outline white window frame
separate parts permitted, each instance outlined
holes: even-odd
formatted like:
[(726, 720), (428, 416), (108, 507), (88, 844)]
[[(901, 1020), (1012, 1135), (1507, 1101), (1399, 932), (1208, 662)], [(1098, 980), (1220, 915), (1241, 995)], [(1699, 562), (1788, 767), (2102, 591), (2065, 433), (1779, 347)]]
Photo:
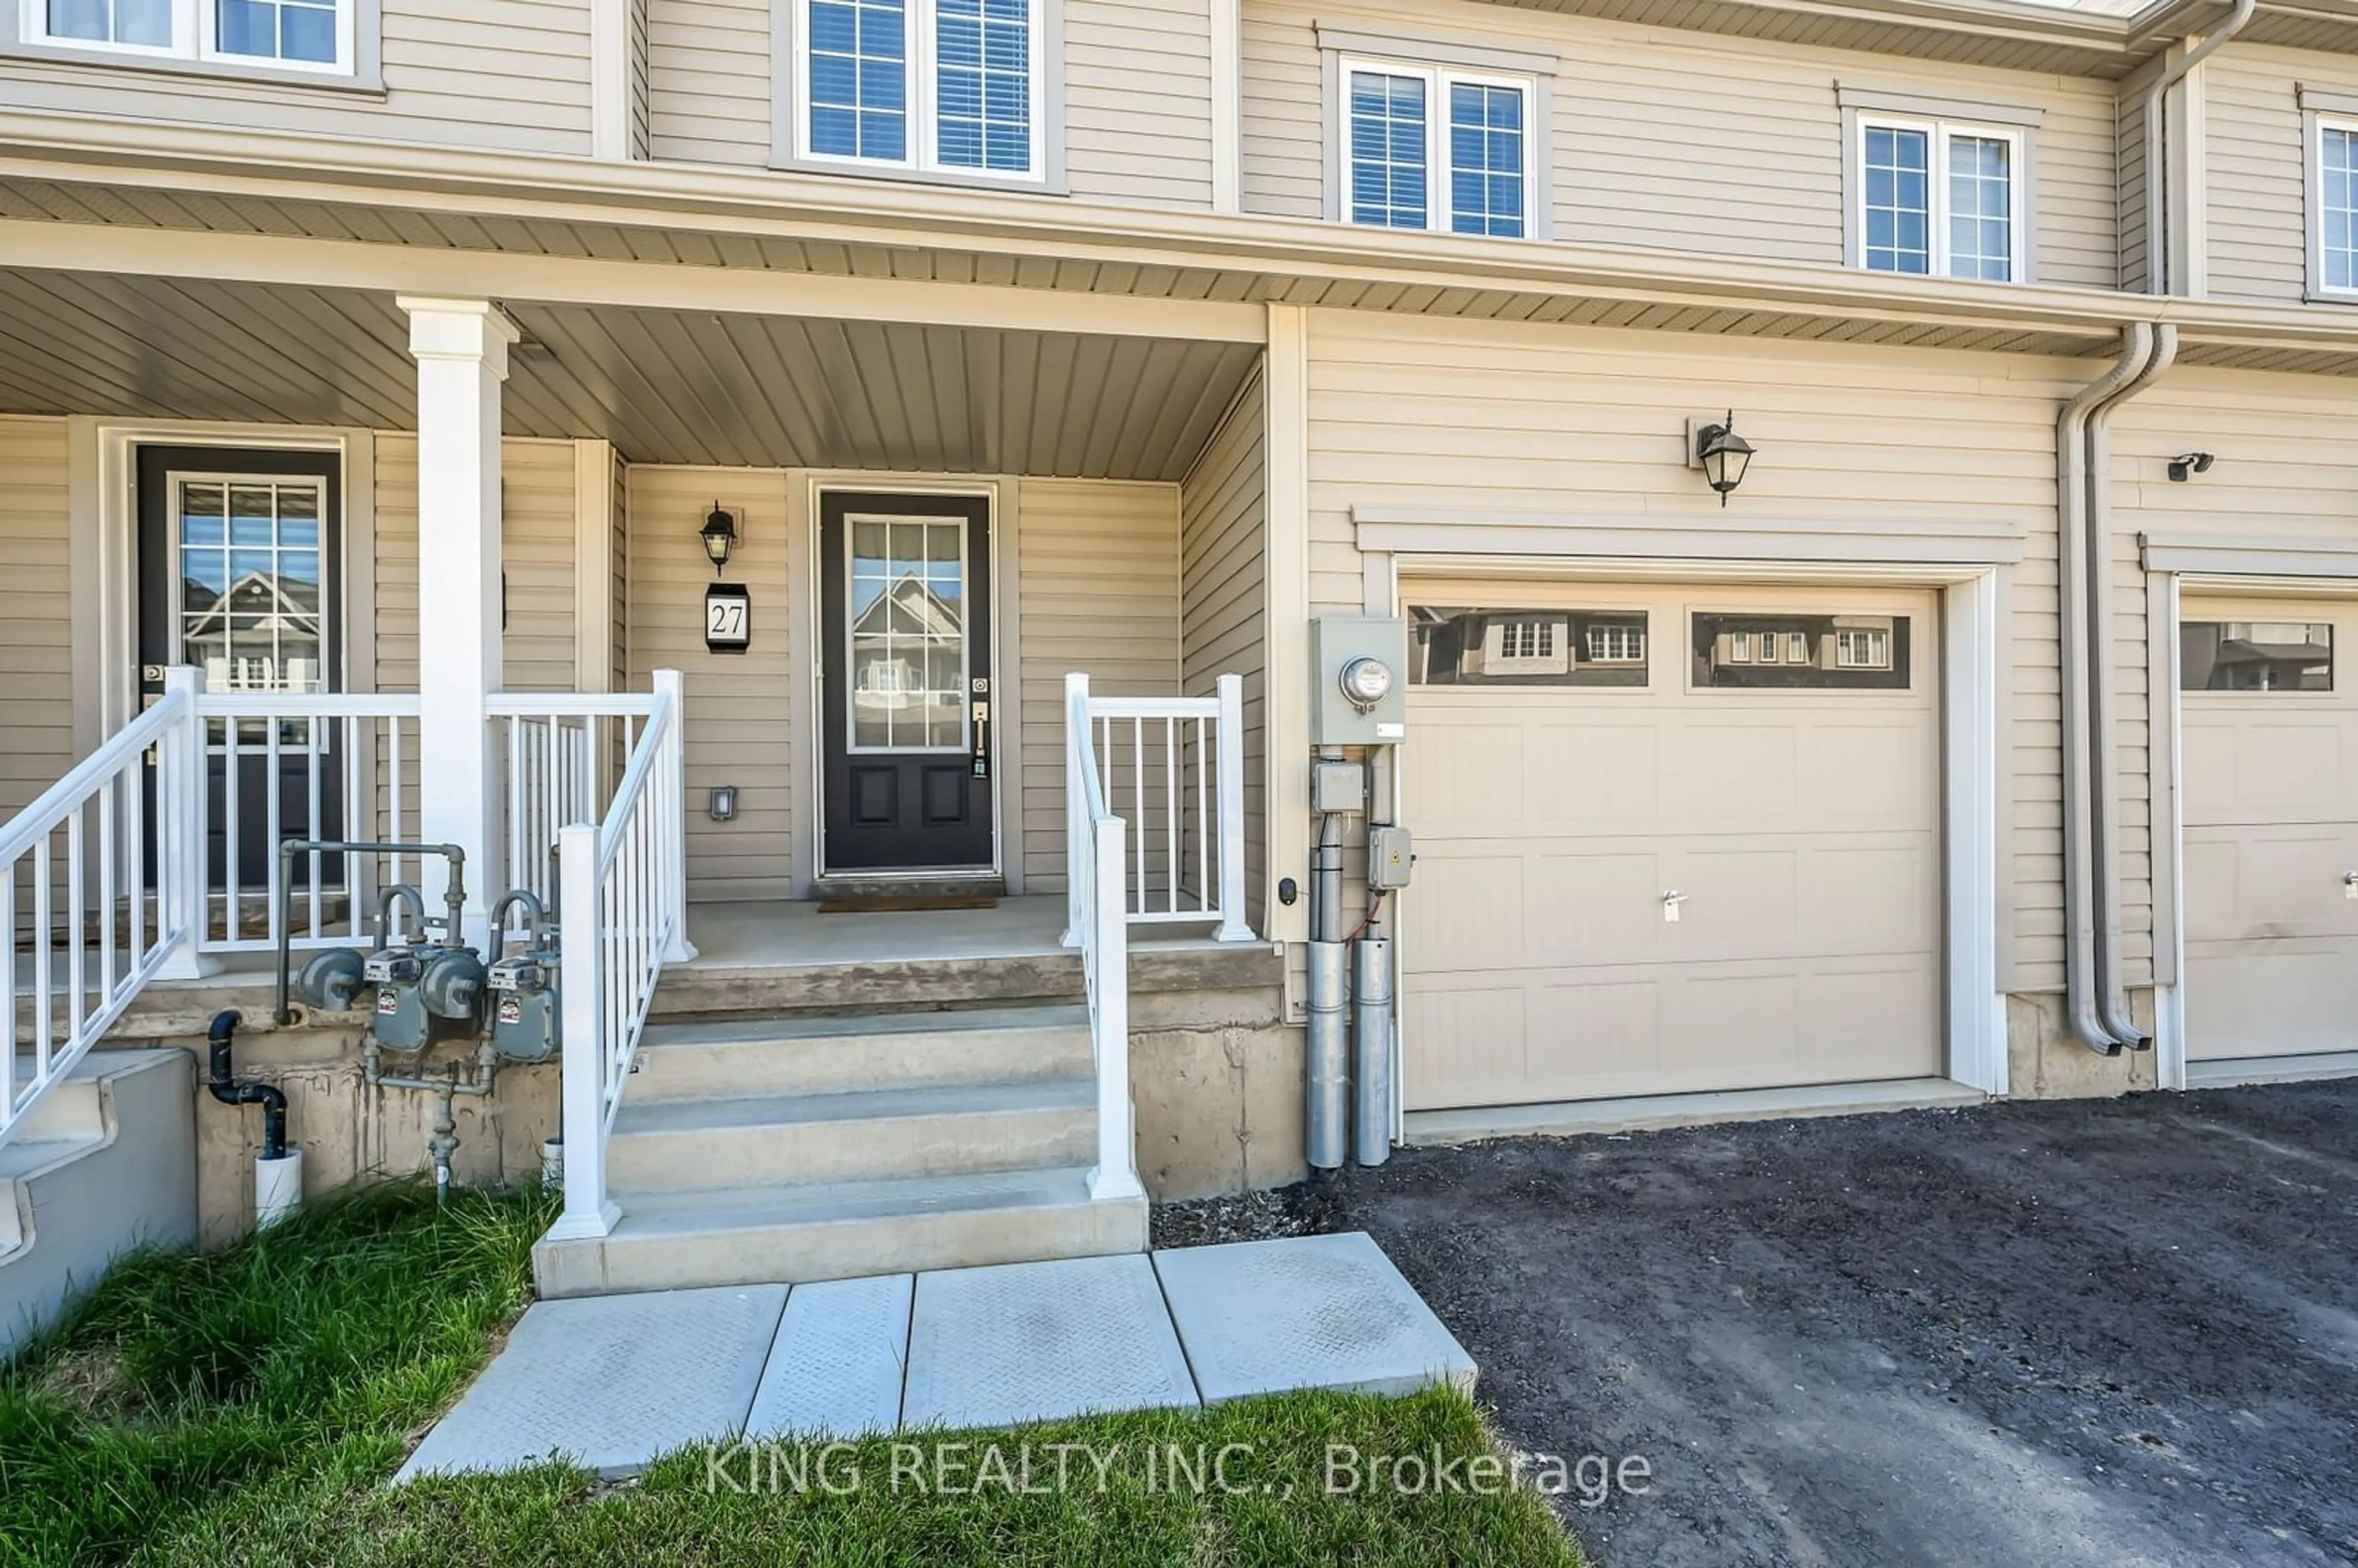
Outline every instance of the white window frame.
[[(1387, 227), (1401, 232), (1426, 232), (1466, 239), (1531, 239), (1543, 237), (1540, 211), (1542, 141), (1541, 81), (1537, 76), (1345, 52), (1336, 58), (1337, 83), (1333, 119), (1326, 131), (1338, 153), (1339, 185), (1336, 210), (1340, 221), (1354, 227)], [(1426, 87), (1426, 220), (1422, 231), (1360, 223), (1354, 217), (1354, 175), (1356, 161), (1352, 139), (1352, 80), (1357, 72), (1422, 78)], [(1523, 105), (1522, 232), (1515, 236), (1459, 233), (1454, 227), (1449, 189), (1447, 89), (1457, 84), (1514, 90), (1521, 93)]]
[[(2022, 127), (1960, 120), (1862, 112), (1854, 116), (1851, 167), (1855, 179), (1847, 200), (1856, 247), (1854, 265), (1887, 276), (1921, 276), (1952, 281), (1992, 282), (2000, 280), (1956, 277), (1952, 273), (1949, 227), (1952, 142), (1958, 137), (2005, 142), (2008, 147), (2008, 233), (2007, 284), (2028, 281), (2027, 199), (2028, 182), (2028, 144)], [(1929, 272), (1920, 275), (1871, 267), (1867, 262), (1867, 139), (1877, 130), (1918, 134), (1927, 135)]]
[(155, 46), (90, 39), (53, 34), (49, 30), (49, 0), (19, 0), (18, 36), (25, 45), (39, 49), (124, 58), (127, 60), (164, 63), (185, 61), (235, 70), (292, 73), (304, 76), (345, 79), (358, 74), (361, 0), (335, 0), (337, 58), (330, 63), (225, 51), (219, 47), (219, 0), (172, 0), (171, 45)]
[[(2358, 138), (2358, 114), (2309, 112), (2305, 177), (2309, 253), (2311, 293), (2316, 297), (2342, 300), (2358, 299), (2358, 262), (2353, 262), (2353, 276), (2351, 284), (2336, 285), (2330, 282), (2326, 265), (2323, 153), (2326, 135), (2332, 131)], [(2358, 215), (2353, 215), (2353, 224), (2358, 226)]]
[(794, 88), (785, 109), (791, 119), (788, 145), (794, 161), (845, 170), (892, 171), (989, 184), (1050, 185), (1048, 121), (1051, 107), (1048, 13), (1055, 0), (1030, 0), (1027, 16), (1029, 101), (1027, 168), (1018, 171), (943, 162), (939, 157), (938, 123), (937, 0), (903, 0), (908, 37), (904, 51), (907, 157), (896, 159), (820, 152), (813, 146), (810, 56), (811, 38), (810, 0), (792, 0), (791, 57), (786, 62)]
[[(1887, 628), (1838, 627), (1835, 631), (1835, 669), (1887, 670), (1892, 668), (1891, 633)], [(1868, 652), (1879, 653), (1879, 658), (1859, 658), (1852, 655), (1853, 639), (1860, 640)]]

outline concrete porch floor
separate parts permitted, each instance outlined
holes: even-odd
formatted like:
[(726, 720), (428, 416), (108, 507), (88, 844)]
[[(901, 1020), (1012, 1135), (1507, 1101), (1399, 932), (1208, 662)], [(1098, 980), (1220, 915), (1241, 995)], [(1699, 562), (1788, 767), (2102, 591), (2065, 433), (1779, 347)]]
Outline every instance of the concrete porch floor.
[(1476, 1365), (1368, 1235), (1349, 1234), (810, 1283), (734, 1286), (546, 1302), (529, 1308), (497, 1357), (414, 1453), (398, 1476), (515, 1468), (561, 1455), (610, 1478), (637, 1473), (659, 1454), (698, 1443), (997, 1426), (1097, 1412), (1196, 1404), (1293, 1389), (1329, 1388), (1398, 1395), (1443, 1380), (1471, 1390)]
[[(694, 970), (773, 968), (936, 960), (1036, 958), (1070, 955), (1061, 941), (1066, 917), (1066, 899), (1061, 894), (1003, 897), (992, 908), (822, 914), (817, 902), (770, 902), (691, 904), (688, 911), (689, 936), (699, 956), (685, 968)], [(1209, 920), (1197, 926), (1131, 928), (1132, 950), (1149, 952), (1224, 951), (1245, 946), (1211, 941)]]

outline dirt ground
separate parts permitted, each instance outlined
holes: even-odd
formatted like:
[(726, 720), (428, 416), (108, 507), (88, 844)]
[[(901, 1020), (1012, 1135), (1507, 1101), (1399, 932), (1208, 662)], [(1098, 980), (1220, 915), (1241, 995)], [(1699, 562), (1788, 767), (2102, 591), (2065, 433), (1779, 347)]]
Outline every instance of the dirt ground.
[(1213, 1217), (1184, 1208), (1158, 1216), (1158, 1242), (1229, 1238), (1282, 1228), (1370, 1230), (1481, 1364), (1479, 1393), (1516, 1446), (1578, 1465), (1562, 1512), (1602, 1568), (1795, 1565), (2344, 1564), (2358, 1562), (2358, 1080), (2097, 1102), (2016, 1102), (1974, 1108), (1422, 1150)]

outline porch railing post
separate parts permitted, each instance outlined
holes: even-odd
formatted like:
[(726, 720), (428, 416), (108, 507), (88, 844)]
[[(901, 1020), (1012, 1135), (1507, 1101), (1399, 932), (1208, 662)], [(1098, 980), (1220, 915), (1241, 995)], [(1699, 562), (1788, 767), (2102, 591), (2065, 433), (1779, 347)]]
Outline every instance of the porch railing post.
[[(1079, 776), (1086, 752), (1082, 743), (1086, 734), (1074, 731), (1076, 714), (1086, 726), (1089, 681), (1086, 673), (1071, 672), (1065, 676), (1065, 734), (1066, 877), (1068, 887), (1068, 919), (1060, 945), (1077, 949), (1084, 946), (1087, 906), (1084, 885), (1085, 837), (1092, 828)], [(1118, 898), (1116, 907), (1122, 907), (1125, 900)]]
[(1214, 939), (1223, 942), (1248, 942), (1255, 940), (1246, 907), (1245, 730), (1242, 676), (1232, 673), (1218, 676), (1217, 776), (1220, 924)]
[[(1090, 1178), (1090, 1196), (1096, 1200), (1144, 1197), (1136, 1167), (1133, 1110), (1129, 1065), (1126, 826), (1119, 817), (1089, 822), (1095, 853), (1088, 869), (1096, 877), (1089, 917), (1095, 920), (1095, 995), (1092, 1019), (1098, 1081), (1098, 1156)], [(1083, 881), (1082, 861), (1076, 861), (1075, 881)]]
[[(159, 933), (171, 935), (169, 953), (157, 970), (158, 979), (194, 979), (217, 972), (222, 966), (200, 952), (208, 921), (209, 886), (207, 846), (207, 744), (204, 716), (198, 710), (203, 673), (191, 665), (172, 665), (165, 671), (166, 697), (182, 699), (182, 717), (161, 740), (157, 750), (157, 912)], [(236, 935), (237, 911), (228, 912), (229, 935)]]
[(663, 746), (660, 784), (655, 801), (662, 877), (662, 892), (670, 933), (663, 960), (667, 964), (689, 962), (698, 955), (688, 938), (686, 890), (686, 821), (684, 773), (685, 676), (678, 669), (657, 669), (653, 679), (660, 723), (666, 727)]
[(598, 871), (598, 827), (573, 823), (559, 833), (560, 1018), (562, 1035), (561, 1130), (563, 1150), (563, 1213), (548, 1235), (555, 1239), (592, 1239), (611, 1233), (620, 1211), (607, 1197), (605, 1175), (605, 1040), (603, 1036), (604, 949)]

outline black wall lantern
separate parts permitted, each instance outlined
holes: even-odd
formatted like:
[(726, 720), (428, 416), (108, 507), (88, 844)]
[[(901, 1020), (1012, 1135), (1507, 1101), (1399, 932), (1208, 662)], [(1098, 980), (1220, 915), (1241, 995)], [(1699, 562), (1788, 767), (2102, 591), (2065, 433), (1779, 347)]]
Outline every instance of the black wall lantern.
[(700, 537), (718, 575), (729, 560), (738, 540), (734, 517), (716, 503), (700, 531)]
[(1741, 484), (1754, 452), (1752, 446), (1734, 431), (1732, 409), (1724, 422), (1703, 424), (1696, 431), (1693, 465), (1702, 468), (1707, 483), (1719, 496), (1724, 508), (1729, 495)]

